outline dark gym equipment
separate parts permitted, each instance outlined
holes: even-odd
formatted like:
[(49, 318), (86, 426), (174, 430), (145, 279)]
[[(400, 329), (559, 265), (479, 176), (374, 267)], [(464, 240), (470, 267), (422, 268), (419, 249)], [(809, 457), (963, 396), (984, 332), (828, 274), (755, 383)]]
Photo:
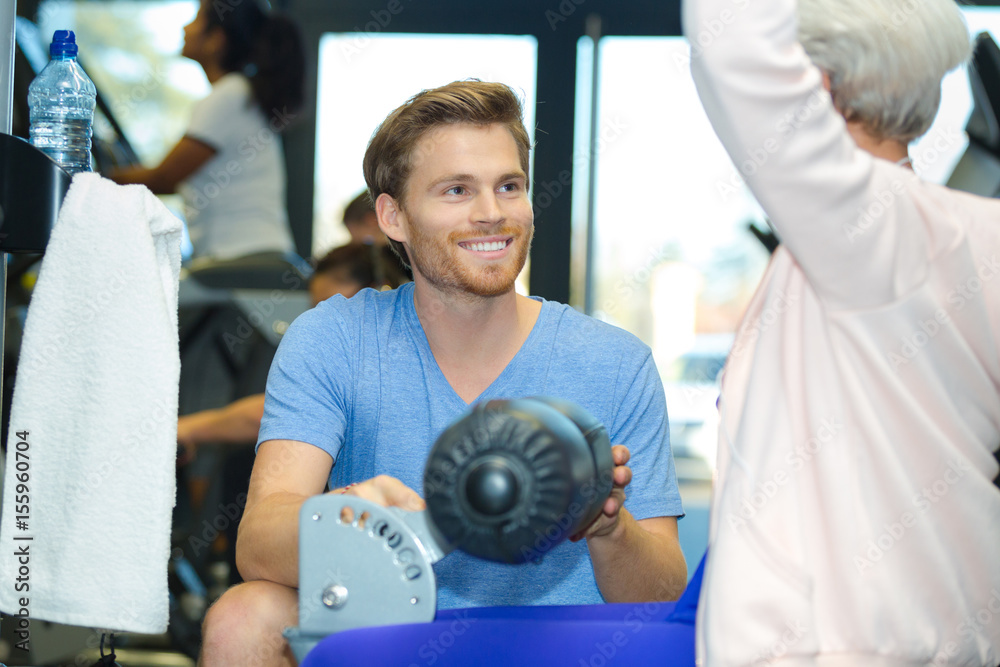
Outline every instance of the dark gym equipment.
[(46, 246), (63, 198), (69, 187), (71, 177), (46, 155), (21, 138), (0, 133), (0, 251), (8, 253), (43, 253)]
[(541, 556), (531, 547), (541, 533), (559, 542), (590, 523), (601, 510), (601, 503), (611, 491), (613, 462), (607, 432), (597, 420), (576, 405), (549, 397), (504, 401), (492, 401), (476, 406), (470, 414), (446, 430), (437, 440), (426, 464), (423, 493), (433, 521), (453, 547), (484, 559), (518, 564)]

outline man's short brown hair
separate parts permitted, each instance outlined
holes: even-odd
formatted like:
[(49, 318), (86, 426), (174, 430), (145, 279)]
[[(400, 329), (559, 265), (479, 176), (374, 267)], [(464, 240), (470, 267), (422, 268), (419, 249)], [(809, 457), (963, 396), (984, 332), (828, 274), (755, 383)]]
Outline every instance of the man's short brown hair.
[[(420, 165), (422, 156), (415, 154), (416, 144), (427, 131), (443, 125), (469, 123), (480, 126), (500, 123), (510, 131), (518, 150), (520, 166), (528, 176), (530, 141), (524, 126), (521, 102), (508, 85), (471, 79), (451, 83), (441, 87), (420, 92), (390, 114), (379, 126), (368, 145), (363, 162), (364, 175), (373, 203), (383, 193), (389, 194), (403, 208), (407, 181), (414, 168)], [(388, 243), (408, 267), (409, 259), (402, 244), (390, 238)]]

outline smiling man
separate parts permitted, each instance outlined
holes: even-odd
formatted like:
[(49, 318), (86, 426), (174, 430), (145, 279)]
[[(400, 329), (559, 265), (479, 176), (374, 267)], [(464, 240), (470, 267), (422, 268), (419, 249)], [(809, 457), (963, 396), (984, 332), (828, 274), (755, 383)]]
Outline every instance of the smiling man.
[(298, 509), (306, 499), (327, 489), (413, 510), (425, 507), (418, 493), (427, 454), (441, 432), (479, 401), (538, 395), (553, 396), (579, 404), (604, 423), (615, 446), (614, 488), (595, 521), (535, 564), (513, 565), (485, 562), (455, 551), (436, 565), (439, 608), (503, 605), (577, 604), (675, 599), (685, 587), (686, 567), (677, 539), (676, 517), (682, 514), (669, 444), (664, 394), (649, 348), (628, 333), (586, 317), (564, 305), (518, 295), (513, 283), (526, 261), (534, 222), (527, 186), (529, 143), (517, 98), (503, 85), (466, 80), (418, 94), (387, 117), (369, 144), (363, 167), (382, 229), (401, 258), (412, 267), (414, 282), (391, 292), (364, 291), (350, 300), (334, 297), (298, 319), (287, 332), (271, 368), (255, 466), (237, 548), (237, 561), (246, 583), (228, 591), (207, 615), (202, 665), (293, 664), (279, 631), (296, 623)]

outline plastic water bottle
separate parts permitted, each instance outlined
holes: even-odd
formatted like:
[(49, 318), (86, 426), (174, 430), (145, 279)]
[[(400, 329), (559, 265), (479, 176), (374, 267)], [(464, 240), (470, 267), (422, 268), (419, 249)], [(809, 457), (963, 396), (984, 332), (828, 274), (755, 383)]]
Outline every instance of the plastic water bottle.
[(70, 174), (91, 170), (91, 147), (92, 127), (96, 98), (96, 87), (77, 62), (77, 45), (73, 31), (61, 30), (55, 32), (50, 48), (50, 61), (29, 86), (30, 127), (29, 132), (31, 143), (50, 157)]

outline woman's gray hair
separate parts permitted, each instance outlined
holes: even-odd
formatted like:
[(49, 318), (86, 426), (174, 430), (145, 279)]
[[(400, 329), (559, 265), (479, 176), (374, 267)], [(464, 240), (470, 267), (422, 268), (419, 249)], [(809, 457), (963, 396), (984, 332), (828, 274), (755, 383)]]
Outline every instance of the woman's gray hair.
[(847, 120), (860, 122), (875, 138), (897, 140), (907, 143), (921, 136), (930, 128), (940, 105), (941, 81), (946, 73), (967, 61), (971, 52), (970, 38), (964, 18), (954, 0), (799, 0), (799, 39), (812, 61), (829, 76), (834, 104)]

